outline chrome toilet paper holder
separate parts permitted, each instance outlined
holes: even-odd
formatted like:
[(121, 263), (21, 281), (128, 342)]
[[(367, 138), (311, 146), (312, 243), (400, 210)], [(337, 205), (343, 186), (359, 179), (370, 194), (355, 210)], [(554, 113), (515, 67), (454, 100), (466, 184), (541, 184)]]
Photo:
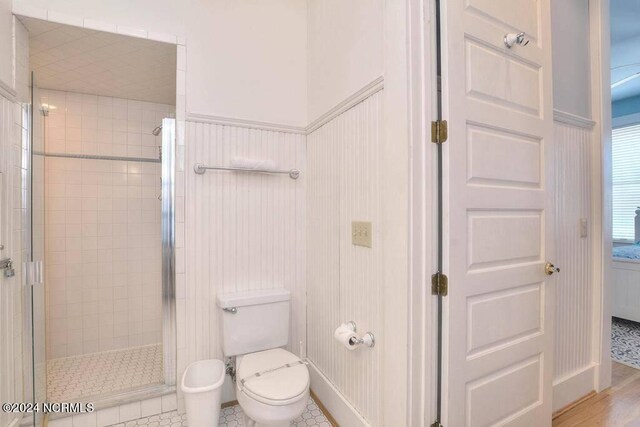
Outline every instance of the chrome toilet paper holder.
[[(351, 345), (365, 345), (370, 348), (375, 347), (375, 335), (371, 332), (367, 332), (361, 337), (356, 337), (358, 338), (353, 337), (348, 340)], [(350, 321), (345, 324), (355, 333), (357, 331), (357, 326), (355, 321)]]

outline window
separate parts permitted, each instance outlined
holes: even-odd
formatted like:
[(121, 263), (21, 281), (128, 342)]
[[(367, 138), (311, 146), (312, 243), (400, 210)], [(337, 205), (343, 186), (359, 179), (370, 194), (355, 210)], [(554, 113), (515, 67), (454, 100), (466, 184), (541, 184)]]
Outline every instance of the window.
[(613, 229), (613, 239), (635, 241), (635, 212), (640, 206), (640, 124), (613, 129), (612, 138), (612, 169)]

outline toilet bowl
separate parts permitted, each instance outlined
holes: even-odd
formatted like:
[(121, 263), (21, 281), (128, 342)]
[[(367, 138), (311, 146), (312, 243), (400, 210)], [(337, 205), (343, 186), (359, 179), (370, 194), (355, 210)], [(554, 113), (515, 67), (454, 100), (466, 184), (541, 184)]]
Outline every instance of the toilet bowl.
[(283, 349), (278, 348), (240, 356), (236, 362), (236, 393), (238, 401), (245, 414), (245, 424), (252, 427), (273, 426), (289, 426), (290, 421), (300, 416), (306, 407), (309, 396), (309, 390), (310, 378), (307, 366), (302, 360), (293, 354)]

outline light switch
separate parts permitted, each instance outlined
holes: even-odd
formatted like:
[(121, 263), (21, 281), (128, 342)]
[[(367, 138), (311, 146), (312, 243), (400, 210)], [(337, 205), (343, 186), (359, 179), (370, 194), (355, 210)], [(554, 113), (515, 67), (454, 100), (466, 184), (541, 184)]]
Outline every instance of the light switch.
[(352, 245), (367, 247), (372, 248), (372, 226), (371, 222), (353, 221), (352, 224)]

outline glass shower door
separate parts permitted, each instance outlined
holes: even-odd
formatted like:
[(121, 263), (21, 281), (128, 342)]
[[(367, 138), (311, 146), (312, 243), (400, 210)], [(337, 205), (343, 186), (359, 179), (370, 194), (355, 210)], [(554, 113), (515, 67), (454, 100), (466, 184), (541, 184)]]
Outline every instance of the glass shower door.
[[(28, 356), (29, 367), (25, 367), (25, 400), (41, 404), (46, 402), (45, 295), (44, 278), (45, 219), (44, 214), (45, 192), (44, 186), (45, 172), (44, 144), (45, 126), (38, 89), (32, 75), (30, 91), (31, 99), (28, 117), (28, 135), (23, 142), (24, 146), (23, 155), (23, 179), (24, 183), (23, 202), (25, 209), (23, 276), (25, 293), (25, 352)], [(43, 412), (34, 412), (32, 422), (35, 427), (43, 426), (44, 416)]]

